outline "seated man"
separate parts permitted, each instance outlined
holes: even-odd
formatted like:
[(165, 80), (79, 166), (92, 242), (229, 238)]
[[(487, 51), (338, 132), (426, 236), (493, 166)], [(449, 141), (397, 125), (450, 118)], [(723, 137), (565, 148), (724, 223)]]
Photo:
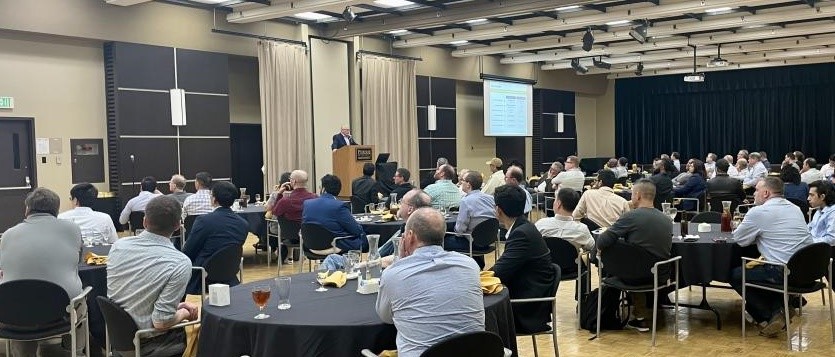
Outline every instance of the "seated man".
[(827, 181), (815, 181), (809, 185), (809, 190), (808, 201), (811, 208), (817, 210), (808, 225), (810, 231), (816, 242), (825, 242), (831, 245), (835, 245), (835, 213), (835, 189), (831, 183)]
[(78, 225), (84, 238), (101, 237), (107, 242), (112, 243), (118, 239), (118, 234), (111, 217), (106, 213), (94, 211), (91, 207), (94, 203), (98, 195), (98, 191), (91, 183), (81, 183), (74, 186), (70, 191), (71, 202), (74, 208), (58, 215), (59, 219), (69, 220)]
[(724, 159), (719, 159), (715, 164), (715, 176), (707, 181), (707, 196), (710, 198), (711, 210), (715, 212), (722, 212), (723, 208), (721, 201), (731, 201), (731, 212), (733, 212), (736, 208), (746, 197), (741, 181), (733, 178), (728, 175), (729, 163)]
[(454, 168), (450, 164), (445, 164), (438, 167), (435, 174), (436, 182), (425, 187), (424, 190), (432, 199), (432, 206), (437, 209), (444, 208), (458, 207), (461, 197), (458, 187), (451, 180), (456, 176)]
[(659, 260), (669, 259), (671, 254), (672, 240), (670, 232), (671, 227), (670, 218), (654, 208), (655, 187), (653, 183), (646, 179), (641, 179), (633, 185), (632, 196), (632, 204), (634, 209), (624, 214), (610, 227), (597, 238), (596, 247), (599, 252), (614, 245), (617, 240), (623, 238), (626, 242), (636, 245), (645, 249)]
[(368, 243), (361, 225), (355, 220), (346, 204), (335, 197), (341, 190), (341, 180), (336, 176), (328, 174), (321, 178), (321, 184), (323, 191), (319, 198), (305, 200), (303, 203), (302, 224), (309, 223), (319, 225), (331, 232), (336, 237), (350, 236), (352, 238), (338, 239), (335, 247), (322, 250), (312, 250), (314, 254), (325, 255), (344, 252), (351, 250), (360, 250), (367, 251)]
[(817, 169), (817, 163), (816, 159), (812, 158), (806, 158), (803, 162), (803, 166), (801, 171), (801, 180), (807, 184), (824, 179), (824, 175), (821, 171)]
[[(135, 197), (130, 199), (125, 205), (120, 215), (119, 222), (123, 225), (128, 224), (131, 212), (135, 212), (144, 211), (147, 204), (150, 200), (160, 195), (156, 187), (157, 181), (154, 177), (148, 176), (143, 178), (140, 185), (141, 189), (140, 193)], [(140, 228), (142, 227), (133, 227), (133, 229)]]
[(585, 180), (585, 174), (579, 169), (580, 159), (576, 156), (569, 156), (565, 162), (565, 167), (566, 171), (561, 172), (552, 180), (552, 184), (556, 191), (561, 188), (571, 188), (578, 192), (582, 192)]
[(603, 169), (598, 172), (597, 184), (595, 186), (596, 189), (587, 190), (580, 198), (576, 208), (573, 212), (573, 217), (578, 220), (584, 218), (588, 218), (600, 227), (609, 227), (625, 213), (630, 210), (628, 201), (624, 198), (614, 193), (613, 188), (616, 181), (615, 175), (611, 170)]
[(441, 246), (446, 226), (444, 218), (439, 212), (430, 208), (421, 208), (414, 212), (408, 220), (401, 244), (401, 258), (383, 271), (376, 303), (376, 311), (383, 322), (394, 324), (397, 330), (396, 341), (398, 356), (409, 357), (418, 357), (427, 349), (447, 337), (467, 332), (484, 331), (485, 315), (477, 265), (468, 257), (458, 253), (444, 251)]
[[(775, 177), (765, 177), (757, 182), (754, 198), (756, 206), (751, 208), (733, 234), (734, 241), (741, 246), (756, 245), (764, 260), (773, 262), (786, 263), (795, 252), (808, 245), (814, 243), (814, 239), (810, 233), (801, 210), (783, 197), (783, 181)], [(747, 299), (745, 309), (761, 327), (760, 334), (769, 337), (776, 337), (785, 326), (785, 313), (793, 315), (793, 311), (783, 311), (783, 299), (782, 294), (759, 289), (747, 289)], [(738, 293), (742, 293), (742, 275), (745, 268), (746, 282), (763, 282), (775, 284), (782, 283), (783, 270), (775, 265), (763, 264), (752, 268), (738, 267), (733, 270), (730, 283)]]
[(537, 229), (543, 237), (551, 237), (564, 239), (573, 245), (588, 251), (594, 247), (595, 242), (587, 226), (574, 220), (573, 213), (578, 203), (581, 199), (579, 194), (572, 189), (566, 188), (558, 190), (553, 206), (555, 216), (550, 218), (543, 218), (534, 223)]
[[(760, 160), (761, 158), (760, 153), (754, 152), (749, 154), (748, 165), (749, 167), (746, 175), (743, 179), (743, 185), (746, 187), (755, 187), (758, 182), (763, 178), (767, 176), (768, 171), (765, 167)], [(742, 171), (740, 168), (740, 174)]]
[[(504, 252), (496, 263), (491, 269), (509, 290), (511, 299), (536, 298), (547, 297), (553, 293), (552, 289), (556, 278), (550, 256), (550, 252), (537, 229), (525, 217), (523, 212), (526, 197), (523, 189), (516, 185), (504, 185), (497, 188), (494, 195), (497, 217), (501, 225), (508, 229), (507, 240)], [(550, 328), (547, 324), (550, 320), (550, 304), (527, 304), (514, 306), (514, 320), (517, 333), (528, 333), (546, 331)]]
[(485, 163), (488, 165), (491, 174), (484, 183), (482, 191), (486, 194), (493, 195), (496, 188), (504, 183), (504, 173), (502, 169), (503, 161), (499, 158), (493, 158)]
[(177, 201), (184, 205), (184, 200), (193, 194), (185, 191), (186, 183), (185, 177), (179, 174), (174, 174), (171, 178), (169, 182), (169, 188), (171, 193), (167, 195), (174, 197)]
[(657, 171), (648, 179), (656, 186), (656, 193), (654, 201), (654, 208), (661, 210), (662, 208), (662, 203), (667, 202), (672, 202), (673, 196), (673, 183), (671, 177), (672, 173), (676, 170), (671, 160), (667, 158), (666, 159), (662, 159), (655, 160), (654, 165)]
[(820, 170), (821, 173), (825, 180), (830, 181), (832, 180), (833, 174), (835, 174), (835, 154), (834, 154), (829, 157), (829, 159), (828, 164), (824, 165), (823, 166)]
[(213, 211), (211, 192), (212, 176), (207, 172), (200, 172), (195, 175), (195, 187), (197, 191), (196, 193), (186, 198), (182, 206), (183, 213), (183, 217), (206, 214)]
[(532, 209), (533, 199), (530, 193), (525, 186), (524, 174), (521, 168), (517, 166), (509, 166), (505, 174), (505, 184), (510, 185), (514, 185), (518, 186), (523, 189), (526, 197), (525, 205), (523, 211), (524, 214), (528, 214)]
[(551, 182), (563, 169), (563, 165), (559, 162), (553, 162), (549, 168), (549, 170), (545, 176), (540, 179), (536, 187), (533, 188), (534, 195), (533, 199), (536, 205), (541, 209), (548, 206), (552, 203), (554, 190)]
[[(484, 193), (480, 190), (482, 186), (482, 174), (476, 171), (469, 171), (463, 178), (461, 187), (465, 194), (460, 203), (460, 207), (455, 226), (455, 232), (461, 234), (471, 234), (477, 225), (487, 220), (495, 217), (495, 205), (493, 197)], [(450, 235), (445, 238), (444, 244), (444, 248), (450, 250), (466, 251), (469, 250), (469, 242), (466, 237)], [(483, 269), (484, 263), (483, 256), (474, 257), (479, 264)], [(473, 245), (473, 250), (482, 250), (488, 248), (483, 246)]]
[[(226, 181), (215, 182), (212, 189), (212, 203), (216, 208), (213, 212), (197, 217), (183, 248), (183, 253), (190, 258), (193, 266), (205, 267), (205, 263), (212, 255), (229, 246), (242, 246), (248, 235), (248, 222), (230, 209), (234, 201), (239, 198), (240, 192), (234, 184)], [(199, 274), (194, 274), (190, 282), (187, 291), (191, 294), (200, 294), (200, 280)], [(210, 283), (221, 283), (234, 286), (240, 283), (235, 277), (232, 281), (214, 281)]]
[(191, 263), (188, 258), (174, 247), (170, 240), (171, 235), (180, 228), (181, 206), (173, 197), (161, 196), (151, 200), (146, 207), (144, 223), (146, 230), (137, 236), (120, 239), (111, 247), (107, 269), (107, 295), (127, 311), (140, 329), (154, 328), (160, 330), (159, 334), (143, 340), (140, 351), (143, 356), (171, 356), (184, 353), (185, 345), (185, 334), (183, 329), (164, 330), (185, 320), (194, 320), (198, 318), (198, 308), (189, 302), (181, 302), (191, 275)]
[[(317, 198), (317, 195), (307, 190), (308, 174), (302, 170), (295, 170), (289, 174), (289, 181), (281, 185), (277, 193), (273, 195), (277, 198), (271, 210), (273, 217), (281, 217), (289, 221), (301, 223), (302, 219), (303, 203), (308, 200)], [(279, 244), (278, 240), (274, 237), (270, 237), (269, 245), (272, 249), (276, 249), (276, 254), (280, 254), (280, 259), (287, 259), (286, 248), (282, 246), (280, 250), (277, 249)], [(299, 237), (296, 237), (288, 243), (299, 244)]]
[[(391, 192), (397, 194), (397, 200), (402, 200), (407, 192), (408, 192), (415, 187), (409, 182), (411, 175), (408, 169), (404, 168), (398, 168), (395, 172), (393, 179), (395, 187)], [(391, 202), (388, 203), (391, 204)]]
[[(65, 290), (71, 300), (82, 292), (82, 283), (78, 274), (78, 267), (81, 256), (82, 244), (81, 234), (77, 225), (67, 221), (55, 219), (60, 205), (60, 200), (57, 194), (47, 188), (37, 188), (25, 198), (26, 216), (24, 221), (5, 231), (0, 242), (0, 282), (4, 283), (19, 280), (37, 279), (55, 283)], [(12, 356), (37, 356), (40, 341), (11, 341)], [(78, 348), (84, 348), (86, 327), (77, 331)], [(69, 349), (71, 342), (68, 335), (63, 344)], [(13, 330), (15, 326), (2, 326)]]
[(379, 202), (378, 194), (379, 192), (379, 186), (373, 177), (375, 171), (375, 167), (373, 163), (365, 163), (363, 166), (363, 174), (364, 175), (352, 181), (352, 195), (351, 199), (352, 211), (354, 213), (365, 213), (365, 205), (373, 203), (375, 204)]

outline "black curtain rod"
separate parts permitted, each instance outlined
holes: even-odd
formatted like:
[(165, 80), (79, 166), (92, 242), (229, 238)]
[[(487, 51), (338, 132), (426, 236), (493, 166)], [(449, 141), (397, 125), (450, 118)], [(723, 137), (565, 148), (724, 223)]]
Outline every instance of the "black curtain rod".
[(383, 57), (385, 57), (397, 59), (402, 59), (418, 61), (422, 61), (423, 59), (418, 57), (414, 57), (401, 55), (389, 54), (377, 52), (361, 50), (356, 53), (359, 55), (365, 54)]
[(538, 82), (535, 80), (520, 78), (511, 77), (481, 73), (480, 76), (481, 79), (494, 80), (517, 83), (534, 85)]
[(299, 45), (307, 48), (307, 43), (301, 41), (285, 39), (265, 36), (253, 34), (231, 31), (219, 29), (212, 29), (211, 32), (216, 33), (234, 36), (254, 38), (257, 39), (274, 41), (287, 43)]

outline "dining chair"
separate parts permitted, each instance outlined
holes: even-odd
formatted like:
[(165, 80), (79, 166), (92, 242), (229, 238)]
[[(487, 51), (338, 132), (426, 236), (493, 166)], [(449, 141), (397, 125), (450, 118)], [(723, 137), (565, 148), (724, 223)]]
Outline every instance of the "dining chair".
[(591, 278), (590, 269), (585, 267), (582, 261), (583, 252), (582, 248), (576, 247), (571, 243), (566, 240), (559, 237), (542, 237), (550, 251), (551, 259), (552, 263), (558, 265), (561, 270), (561, 281), (575, 280), (575, 298), (577, 302), (576, 312), (578, 316), (577, 321), (577, 328), (580, 329), (580, 320), (583, 296), (587, 293), (591, 283)]
[(559, 265), (555, 264), (550, 264), (555, 273), (555, 277), (549, 290), (545, 297), (534, 298), (512, 299), (510, 301), (512, 306), (535, 303), (550, 303), (551, 307), (551, 328), (548, 330), (530, 333), (517, 333), (516, 336), (530, 336), (532, 341), (534, 356), (538, 357), (538, 352), (536, 336), (551, 334), (555, 357), (559, 357), (559, 352), (557, 332), (558, 325), (557, 318), (557, 299), (556, 295), (561, 279), (561, 270)]
[(281, 273), (280, 270), (283, 263), (284, 256), (281, 256), (281, 245), (286, 246), (287, 254), (291, 259), (294, 257), (294, 251), (300, 249), (301, 245), (300, 237), (301, 227), (301, 222), (289, 220), (282, 216), (276, 218), (279, 228), (278, 243), (277, 248), (279, 253), (278, 264), (278, 277)]
[(98, 296), (96, 299), (105, 321), (106, 332), (105, 345), (105, 356), (111, 356), (111, 351), (122, 352), (126, 352), (133, 351), (135, 357), (141, 357), (141, 341), (143, 337), (149, 337), (158, 334), (162, 331), (169, 331), (200, 323), (200, 320), (183, 322), (162, 330), (155, 328), (140, 329), (131, 315), (127, 313), (123, 307), (110, 298), (103, 296)]

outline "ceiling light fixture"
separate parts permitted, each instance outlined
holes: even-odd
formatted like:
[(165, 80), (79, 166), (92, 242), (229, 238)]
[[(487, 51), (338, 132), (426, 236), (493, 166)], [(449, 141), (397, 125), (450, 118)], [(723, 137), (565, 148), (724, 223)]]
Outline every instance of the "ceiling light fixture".
[(634, 39), (643, 45), (647, 40), (648, 24), (644, 23), (633, 28), (629, 31), (629, 35)]
[(642, 62), (641, 62), (639, 63), (638, 63), (636, 71), (634, 72), (636, 76), (642, 76), (644, 68), (644, 66)]
[(332, 18), (331, 16), (314, 12), (306, 12), (302, 13), (298, 13), (293, 16), (301, 19), (313, 21), (317, 21)]
[(449, 42), (450, 45), (454, 45), (456, 46), (463, 45), (469, 43), (469, 41), (465, 40), (455, 40), (457, 41), (453, 41)]
[(613, 21), (605, 23), (605, 25), (610, 26), (618, 26), (628, 24), (632, 21), (628, 20), (616, 20), (618, 21)]
[(720, 43), (717, 47), (717, 57), (714, 58), (710, 60), (707, 64), (708, 67), (725, 67), (729, 65), (729, 62), (721, 57), (721, 45)]
[(714, 14), (718, 13), (727, 12), (733, 10), (733, 8), (731, 7), (717, 7), (719, 8), (714, 8), (705, 10), (706, 13)]
[(571, 67), (579, 74), (585, 74), (588, 72), (588, 68), (580, 64), (579, 59), (580, 58), (575, 58), (571, 60)]
[(587, 52), (591, 51), (593, 45), (595, 40), (591, 28), (588, 28), (582, 39), (582, 49)]
[(690, 83), (697, 83), (704, 82), (705, 77), (704, 73), (698, 73), (697, 70), (696, 58), (697, 54), (696, 47), (695, 45), (690, 45), (693, 49), (693, 72), (684, 76), (683, 81)]
[(592, 59), (593, 63), (593, 66), (599, 68), (607, 70), (611, 69), (611, 64), (602, 60), (602, 56), (600, 56), (598, 60), (598, 58), (594, 58)]
[(578, 5), (571, 5), (567, 6), (561, 7), (555, 9), (555, 11), (561, 12), (566, 11), (575, 10), (580, 8), (580, 6)]
[(400, 35), (408, 33), (409, 31), (405, 29), (400, 29), (396, 30), (390, 31), (387, 33), (394, 35)]
[(390, 8), (401, 7), (409, 6), (414, 4), (413, 2), (404, 0), (375, 0), (373, 2), (384, 7)]
[(484, 18), (480, 18), (482, 19), (477, 19), (469, 20), (465, 21), (465, 23), (470, 24), (475, 24), (487, 22), (488, 20)]

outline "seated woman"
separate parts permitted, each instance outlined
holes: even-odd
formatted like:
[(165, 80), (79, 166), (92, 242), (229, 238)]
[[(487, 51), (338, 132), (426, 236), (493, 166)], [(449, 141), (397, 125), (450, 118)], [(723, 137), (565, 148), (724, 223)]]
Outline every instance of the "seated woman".
[(809, 186), (805, 183), (801, 181), (801, 176), (797, 168), (791, 165), (783, 165), (780, 171), (780, 178), (784, 183), (784, 197), (787, 199), (796, 199), (804, 202), (807, 199), (809, 191)]
[[(704, 195), (707, 187), (706, 182), (707, 173), (703, 161), (696, 159), (691, 159), (685, 168), (690, 175), (682, 185), (674, 187), (674, 196), (678, 198), (698, 198)], [(692, 211), (696, 210), (696, 203), (691, 200), (686, 200), (681, 205), (681, 209), (688, 211)]]

